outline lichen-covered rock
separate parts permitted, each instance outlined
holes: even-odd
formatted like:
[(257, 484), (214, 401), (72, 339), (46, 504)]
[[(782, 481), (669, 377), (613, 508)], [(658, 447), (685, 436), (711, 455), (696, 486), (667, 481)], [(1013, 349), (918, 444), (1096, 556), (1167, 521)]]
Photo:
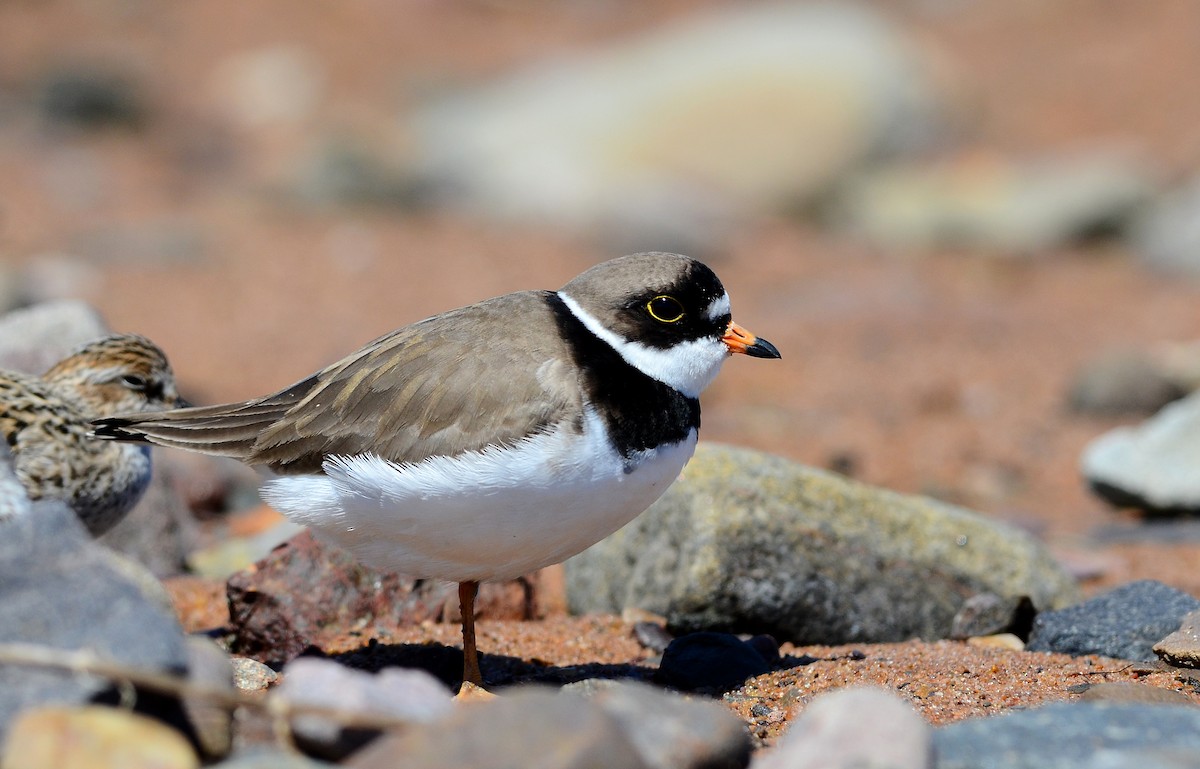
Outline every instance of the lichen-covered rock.
[(632, 523), (567, 563), (568, 598), (573, 611), (616, 611), (635, 606), (666, 616), (675, 631), (722, 630), (771, 633), (782, 640), (809, 643), (879, 642), (947, 636), (959, 607), (971, 596), (987, 591), (1008, 599), (1027, 595), (1038, 609), (1058, 608), (1077, 599), (1077, 585), (1037, 540), (1023, 531), (949, 504), (872, 487), (763, 453), (708, 444), (701, 445), (680, 479), (655, 505)]

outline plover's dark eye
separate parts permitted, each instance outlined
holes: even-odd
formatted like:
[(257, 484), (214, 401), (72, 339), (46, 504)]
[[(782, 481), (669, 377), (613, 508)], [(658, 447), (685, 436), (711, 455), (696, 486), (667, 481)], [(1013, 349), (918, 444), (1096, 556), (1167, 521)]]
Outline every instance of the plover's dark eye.
[(142, 391), (147, 388), (147, 380), (141, 376), (133, 375), (124, 375), (121, 379), (123, 384), (133, 390)]
[(646, 306), (647, 311), (655, 320), (665, 323), (676, 323), (684, 317), (684, 307), (678, 300), (673, 297), (665, 295), (659, 295), (650, 300)]

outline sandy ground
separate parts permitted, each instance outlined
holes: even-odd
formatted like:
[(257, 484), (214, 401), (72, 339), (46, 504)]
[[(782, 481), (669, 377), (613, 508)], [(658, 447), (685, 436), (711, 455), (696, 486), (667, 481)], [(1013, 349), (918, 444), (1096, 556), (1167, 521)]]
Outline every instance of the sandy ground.
[[(158, 112), (146, 134), (41, 137), (21, 114), (0, 111), (0, 266), (33, 268), (46, 294), (81, 296), (97, 304), (115, 329), (144, 332), (168, 350), (189, 399), (201, 403), (248, 398), (285, 386), (385, 331), (451, 307), (522, 287), (555, 287), (610, 253), (566, 233), (492, 225), (441, 212), (317, 211), (279, 206), (263, 189), (316, 129), (342, 125), (369, 134), (405, 103), (401, 76), (461, 79), (647, 26), (705, 3), (393, 3), (364, 1), (339, 5), (337, 23), (287, 2), (164, 5), (70, 2), (3, 4), (0, 18), (0, 94), (63, 60), (113, 54), (147, 76)], [(765, 218), (741, 230), (711, 262), (732, 292), (736, 319), (780, 347), (782, 362), (733, 360), (704, 398), (704, 438), (764, 449), (898, 490), (933, 494), (1032, 529), (1091, 579), (1089, 589), (1150, 576), (1200, 595), (1196, 544), (1154, 543), (1099, 547), (1087, 535), (1100, 525), (1133, 521), (1087, 493), (1076, 467), (1081, 447), (1118, 422), (1074, 415), (1064, 405), (1077, 368), (1106, 351), (1200, 338), (1199, 284), (1142, 270), (1119, 244), (1096, 243), (1020, 259), (957, 253), (914, 255), (882, 250), (784, 218)], [(1097, 6), (1087, 2), (938, 3), (912, 1), (886, 6), (945, 61), (963, 95), (963, 148), (1021, 157), (1110, 141), (1130, 143), (1171, 181), (1200, 166), (1200, 103), (1186, 86), (1200, 76), (1200, 5), (1181, 0)], [(869, 663), (810, 666), (755, 682), (779, 724), (816, 689), (852, 681), (924, 681), (915, 701), (933, 722), (1072, 694), (1067, 687), (1110, 663), (970, 649), (945, 643), (864, 648)], [(284, 39), (310, 45), (328, 64), (330, 104), (310, 125), (252, 133), (212, 120), (211, 62), (221, 55)], [(570, 659), (625, 660), (641, 655), (619, 621), (587, 619), (483, 626), (485, 650), (566, 664), (565, 647), (585, 650)], [(60, 257), (87, 235), (109, 228), (152, 228), (165, 222), (201, 234), (201, 255), (171, 259), (120, 252), (83, 263)], [(74, 197), (53, 194), (55, 168), (91, 163), (99, 181)], [(456, 626), (404, 630), (404, 639), (433, 638), (453, 644)], [(225, 157), (208, 173), (195, 173), (195, 157)], [(1159, 686), (1183, 687), (1171, 674), (1157, 674)]]

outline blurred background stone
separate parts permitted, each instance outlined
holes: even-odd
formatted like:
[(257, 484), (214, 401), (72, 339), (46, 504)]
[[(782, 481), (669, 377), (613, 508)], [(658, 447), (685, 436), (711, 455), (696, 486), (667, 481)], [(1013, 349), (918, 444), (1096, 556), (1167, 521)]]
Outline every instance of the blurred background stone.
[(1155, 515), (1176, 515), (1200, 511), (1200, 480), (1193, 471), (1200, 458), (1200, 395), (1194, 394), (1168, 405), (1141, 425), (1116, 428), (1098, 437), (1085, 447), (1080, 460), (1082, 474), (1100, 496), (1121, 507), (1134, 507)]
[(778, 209), (805, 201), (868, 159), (925, 145), (938, 133), (940, 97), (930, 63), (902, 32), (866, 5), (773, 3), (749, 7), (727, 7), (621, 42), (529, 65), (522, 71), (436, 101), (412, 117), (422, 169), (449, 200), (483, 214), (576, 227), (636, 227), (639, 239), (621, 231), (623, 248), (645, 251), (661, 235), (678, 242), (676, 220), (695, 228), (695, 245), (727, 235), (724, 220), (748, 207)]

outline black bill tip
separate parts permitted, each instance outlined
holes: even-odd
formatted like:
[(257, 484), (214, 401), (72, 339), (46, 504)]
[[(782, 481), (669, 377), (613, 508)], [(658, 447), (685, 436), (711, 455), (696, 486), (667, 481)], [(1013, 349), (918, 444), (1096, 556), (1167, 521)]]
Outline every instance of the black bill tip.
[(746, 347), (744, 354), (751, 357), (773, 359), (780, 359), (781, 355), (777, 348), (767, 340), (757, 337), (754, 343)]

